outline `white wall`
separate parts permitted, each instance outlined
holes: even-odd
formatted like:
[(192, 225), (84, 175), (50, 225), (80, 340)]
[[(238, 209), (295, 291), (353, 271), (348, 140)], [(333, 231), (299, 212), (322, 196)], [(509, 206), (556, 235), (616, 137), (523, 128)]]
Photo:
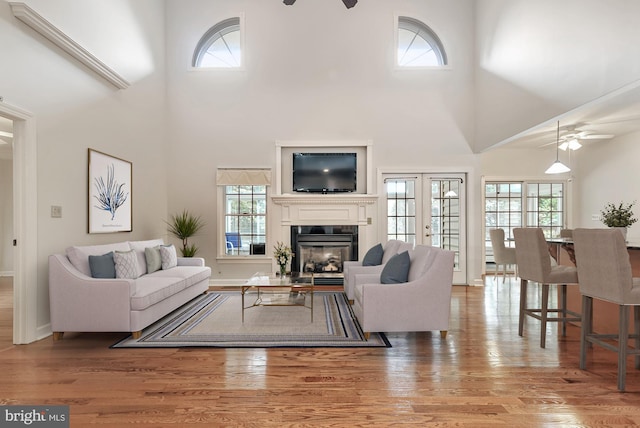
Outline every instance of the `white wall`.
[[(576, 227), (600, 228), (604, 226), (601, 221), (592, 220), (592, 215), (598, 215), (607, 203), (619, 204), (621, 202), (628, 203), (637, 201), (633, 209), (636, 218), (640, 219), (640, 176), (637, 172), (640, 155), (640, 132), (636, 132), (607, 141), (592, 143), (576, 152), (576, 163), (574, 185), (576, 198), (575, 207)], [(640, 241), (640, 224), (636, 223), (628, 229), (628, 240), (636, 242)]]
[(477, 126), (474, 147), (477, 153), (490, 146), (606, 94), (640, 78), (640, 44), (634, 42), (640, 39), (640, 26), (635, 22), (640, 14), (640, 2), (632, 0), (478, 0), (476, 41), (477, 51), (477, 98), (476, 102)]
[[(213, 269), (214, 277), (228, 277), (237, 273), (237, 267), (216, 262), (217, 210), (214, 176), (217, 167), (275, 167), (275, 141), (331, 140), (372, 140), (374, 169), (459, 170), (475, 168), (476, 157), (471, 152), (469, 139), (473, 134), (473, 51), (474, 21), (472, 0), (410, 0), (394, 2), (361, 2), (348, 11), (339, 0), (307, 0), (287, 7), (280, 1), (219, 0), (167, 0), (167, 74), (170, 127), (169, 212), (177, 212), (186, 208), (203, 216), (207, 221), (206, 231), (194, 240)], [(446, 70), (394, 70), (394, 14), (406, 14), (421, 20), (437, 32), (445, 46), (452, 66)], [(204, 32), (219, 21), (241, 14), (245, 17), (245, 70), (192, 71), (189, 66), (194, 47)], [(479, 236), (477, 228), (470, 228), (472, 248)], [(472, 201), (478, 188), (474, 181), (469, 188)]]
[[(4, 98), (4, 102), (31, 112), (35, 118), (37, 129), (38, 215), (38, 314), (37, 327), (43, 329), (49, 321), (47, 269), (49, 254), (63, 251), (69, 245), (95, 244), (165, 235), (164, 219), (167, 211), (165, 147), (166, 140), (164, 106), (164, 4), (153, 0), (93, 0), (90, 7), (100, 11), (108, 7), (111, 12), (104, 14), (89, 14), (82, 0), (64, 0), (64, 7), (45, 8), (49, 2), (28, 2), (35, 10), (68, 34), (73, 34), (81, 44), (99, 36), (106, 43), (94, 46), (92, 52), (132, 83), (128, 89), (118, 90), (66, 54), (13, 16), (7, 1), (0, 2), (0, 32), (2, 36), (3, 58), (0, 70), (0, 93)], [(93, 235), (87, 234), (88, 191), (87, 160), (89, 147), (133, 162), (133, 233)], [(50, 218), (50, 205), (62, 205), (62, 218)]]

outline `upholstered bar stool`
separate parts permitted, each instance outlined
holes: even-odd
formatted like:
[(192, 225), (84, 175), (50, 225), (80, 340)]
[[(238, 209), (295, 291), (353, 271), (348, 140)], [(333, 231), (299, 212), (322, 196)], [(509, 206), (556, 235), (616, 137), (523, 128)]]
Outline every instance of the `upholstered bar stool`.
[[(541, 228), (517, 228), (513, 230), (516, 246), (516, 257), (518, 268), (518, 273), (521, 279), (519, 325), (518, 334), (522, 337), (525, 316), (529, 316), (541, 321), (541, 329), (540, 346), (545, 349), (546, 343), (546, 330), (548, 322), (557, 322), (562, 324), (562, 336), (566, 335), (566, 323), (576, 321), (581, 321), (582, 315), (567, 309), (567, 285), (578, 283), (577, 269), (575, 267), (559, 265), (552, 266), (547, 243)], [(541, 284), (542, 289), (541, 308), (529, 308), (527, 304), (527, 288), (529, 280)], [(560, 304), (558, 308), (549, 309), (549, 289), (552, 284), (558, 285), (560, 293)], [(557, 317), (549, 317), (549, 312), (557, 314)]]
[(489, 230), (492, 246), (494, 259), (496, 266), (494, 274), (494, 277), (497, 281), (497, 274), (501, 265), (503, 266), (503, 283), (505, 282), (507, 273), (507, 266), (512, 265), (516, 265), (516, 257), (515, 248), (505, 247), (505, 234), (504, 229), (498, 228)]
[[(582, 296), (583, 320), (581, 331), (580, 368), (585, 370), (587, 348), (590, 343), (618, 353), (618, 388), (621, 392), (625, 389), (626, 363), (627, 355), (635, 355), (635, 368), (640, 370), (640, 278), (633, 278), (629, 255), (623, 234), (617, 229), (575, 229), (573, 236), (576, 259), (580, 281), (579, 285)], [(599, 334), (593, 331), (593, 298), (617, 304), (619, 309), (619, 321), (618, 334)], [(629, 334), (629, 306), (633, 306), (634, 334)], [(628, 346), (629, 339), (635, 339), (633, 349)], [(612, 345), (612, 341), (617, 341), (617, 346)]]

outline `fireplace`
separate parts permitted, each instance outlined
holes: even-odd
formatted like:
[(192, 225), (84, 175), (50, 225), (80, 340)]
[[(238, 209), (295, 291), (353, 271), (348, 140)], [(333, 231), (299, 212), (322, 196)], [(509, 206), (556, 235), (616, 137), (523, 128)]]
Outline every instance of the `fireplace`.
[(357, 260), (358, 250), (358, 226), (322, 225), (324, 226), (291, 226), (291, 246), (294, 252), (291, 267), (292, 271), (315, 274), (316, 284), (343, 285), (343, 261)]

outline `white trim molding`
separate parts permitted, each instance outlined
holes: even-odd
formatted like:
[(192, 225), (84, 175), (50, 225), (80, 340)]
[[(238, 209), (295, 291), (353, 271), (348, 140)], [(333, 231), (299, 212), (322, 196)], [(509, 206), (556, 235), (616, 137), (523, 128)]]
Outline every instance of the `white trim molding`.
[(105, 64), (83, 47), (23, 2), (9, 2), (13, 15), (18, 19), (33, 29), (94, 72), (119, 89), (127, 89), (131, 84), (112, 69)]

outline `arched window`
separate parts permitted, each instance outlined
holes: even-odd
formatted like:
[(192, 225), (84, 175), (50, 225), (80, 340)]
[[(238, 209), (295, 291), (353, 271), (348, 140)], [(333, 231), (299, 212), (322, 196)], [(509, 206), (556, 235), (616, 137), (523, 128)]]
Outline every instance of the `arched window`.
[(409, 17), (398, 16), (397, 43), (397, 65), (401, 67), (424, 67), (443, 66), (448, 64), (446, 54), (442, 43), (436, 34), (426, 25), (420, 21)]
[(241, 40), (240, 17), (233, 17), (220, 22), (209, 29), (202, 37), (198, 43), (195, 50), (192, 61), (192, 66), (198, 68), (236, 68), (241, 66)]

